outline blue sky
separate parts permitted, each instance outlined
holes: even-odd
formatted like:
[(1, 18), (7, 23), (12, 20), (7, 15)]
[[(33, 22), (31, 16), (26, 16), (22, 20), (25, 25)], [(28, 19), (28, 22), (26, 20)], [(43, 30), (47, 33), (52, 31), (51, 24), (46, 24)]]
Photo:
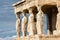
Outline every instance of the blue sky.
[(0, 38), (9, 37), (14, 36), (12, 35), (16, 35), (15, 26), (15, 22), (16, 20), (13, 9), (12, 4), (18, 1), (21, 1), (19, 0), (0, 0)]

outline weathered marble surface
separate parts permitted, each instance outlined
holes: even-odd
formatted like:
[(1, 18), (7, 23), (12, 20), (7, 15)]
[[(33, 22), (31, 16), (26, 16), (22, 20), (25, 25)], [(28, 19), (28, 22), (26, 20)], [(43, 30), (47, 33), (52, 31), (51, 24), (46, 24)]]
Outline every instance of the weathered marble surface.
[[(60, 0), (24, 0), (25, 1), (19, 2), (13, 5), (14, 7), (15, 14), (18, 14), (18, 15), (16, 15), (16, 18), (17, 20), (16, 20), (16, 31), (17, 31), (17, 36), (18, 36), (18, 38), (16, 38), (16, 40), (60, 40), (60, 3), (59, 2), (60, 2)], [(47, 21), (48, 23), (47, 25), (48, 25), (47, 28), (49, 28), (48, 34), (49, 33), (49, 35), (46, 36), (45, 35), (42, 35), (43, 34), (43, 24), (45, 24), (43, 23), (43, 16), (44, 14), (47, 14), (49, 21)], [(25, 37), (22, 37), (22, 38), (20, 37), (20, 25), (21, 23), (20, 23), (20, 16), (19, 15), (20, 15), (20, 13), (22, 13), (23, 11), (25, 11), (25, 13), (23, 13), (23, 18), (22, 18), (22, 32), (23, 32), (23, 36), (25, 36)], [(29, 36), (28, 37), (26, 36), (26, 27), (28, 27), (27, 29), (29, 30), (27, 30), (29, 32)], [(26, 13), (26, 14), (29, 13), (30, 15), (29, 15), (28, 20), (27, 19), (26, 15), (24, 15)], [(55, 26), (56, 27), (56, 30), (53, 30)], [(58, 12), (56, 12), (56, 16), (54, 14), (55, 14), (55, 11), (58, 11)], [(27, 21), (28, 21), (28, 26), (26, 26), (27, 25)], [(42, 34), (38, 36), (38, 34)], [(36, 20), (34, 19), (36, 17)], [(36, 15), (38, 16), (36, 17)], [(38, 8), (36, 9), (36, 8)], [(36, 10), (38, 10), (36, 11)], [(40, 10), (42, 10), (40, 11)], [(36, 21), (36, 20), (38, 20)], [(38, 12), (37, 11), (38, 11)], [(19, 14), (18, 13), (19, 13)], [(37, 34), (37, 35), (36, 34)], [(41, 35), (42, 35), (42, 36)], [(19, 37), (20, 37), (20, 38)]]
[(46, 35), (42, 35), (38, 36), (40, 35), (34, 35), (36, 36), (31, 36), (18, 38), (14, 39), (16, 40), (60, 40), (60, 35), (54, 35), (56, 36), (50, 35), (51, 36)]
[(31, 9), (30, 8), (29, 13), (30, 15), (28, 19), (28, 29), (29, 35), (34, 35), (36, 32), (36, 27), (34, 19), (34, 14), (33, 14)]
[(27, 19), (26, 14), (23, 14), (22, 23), (22, 30), (23, 36), (26, 36), (27, 28)]
[(16, 14), (16, 27), (17, 37), (20, 37), (20, 27), (21, 29), (20, 22), (20, 15), (18, 14)]

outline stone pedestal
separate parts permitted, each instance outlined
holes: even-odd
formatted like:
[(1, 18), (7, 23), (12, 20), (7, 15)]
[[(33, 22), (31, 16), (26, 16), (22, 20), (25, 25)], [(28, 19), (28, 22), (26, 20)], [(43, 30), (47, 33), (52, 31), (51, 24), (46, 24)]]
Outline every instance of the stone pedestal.
[(60, 35), (40, 35), (42, 36), (38, 35), (36, 35), (34, 36), (23, 37), (17, 38), (14, 40), (60, 40)]

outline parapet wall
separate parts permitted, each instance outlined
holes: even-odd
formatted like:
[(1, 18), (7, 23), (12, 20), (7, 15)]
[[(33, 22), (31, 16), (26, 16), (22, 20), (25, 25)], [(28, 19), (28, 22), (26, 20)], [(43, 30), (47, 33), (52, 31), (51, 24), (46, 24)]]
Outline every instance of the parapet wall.
[(18, 38), (14, 39), (16, 40), (60, 40), (60, 35), (52, 35), (48, 36), (44, 35), (46, 36), (42, 36), (34, 35), (36, 36), (31, 36)]

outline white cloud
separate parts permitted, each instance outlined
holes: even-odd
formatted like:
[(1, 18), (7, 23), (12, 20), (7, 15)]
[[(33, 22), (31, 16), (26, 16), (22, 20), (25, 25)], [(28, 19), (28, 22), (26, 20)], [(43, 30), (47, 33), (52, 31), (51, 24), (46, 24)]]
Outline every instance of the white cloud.
[(14, 36), (10, 37), (0, 38), (0, 40), (15, 40), (16, 36)]
[(6, 34), (15, 33), (17, 31), (14, 30), (10, 30), (12, 31), (8, 31), (2, 32), (2, 34)]

